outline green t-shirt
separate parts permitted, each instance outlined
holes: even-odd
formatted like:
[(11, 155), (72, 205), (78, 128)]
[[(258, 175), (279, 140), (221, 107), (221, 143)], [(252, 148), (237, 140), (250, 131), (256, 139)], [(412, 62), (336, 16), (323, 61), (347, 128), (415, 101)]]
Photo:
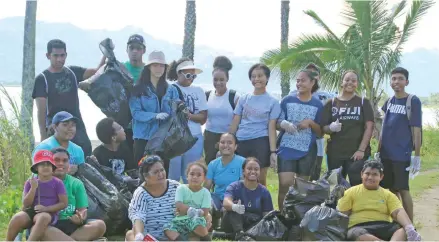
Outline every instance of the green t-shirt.
[[(187, 206), (199, 209), (200, 208), (211, 208), (211, 195), (209, 191), (205, 188), (203, 187), (200, 191), (196, 192), (191, 191), (188, 186), (189, 185), (185, 184), (179, 186), (176, 191), (175, 197), (175, 201), (177, 202), (181, 202)], [(185, 216), (181, 216), (175, 218), (178, 220), (187, 218), (186, 214)]]
[(77, 209), (84, 208), (88, 208), (88, 197), (83, 183), (78, 179), (72, 176), (67, 174), (63, 182), (65, 186), (68, 200), (68, 206), (64, 210), (60, 211), (59, 216), (59, 220), (63, 220), (68, 219), (73, 215), (74, 215)]
[(140, 77), (141, 73), (142, 72), (144, 68), (143, 65), (140, 67), (138, 67), (132, 66), (130, 62), (128, 61), (124, 63), (124, 64), (127, 69), (133, 77), (134, 79), (134, 83), (135, 85), (137, 81)]

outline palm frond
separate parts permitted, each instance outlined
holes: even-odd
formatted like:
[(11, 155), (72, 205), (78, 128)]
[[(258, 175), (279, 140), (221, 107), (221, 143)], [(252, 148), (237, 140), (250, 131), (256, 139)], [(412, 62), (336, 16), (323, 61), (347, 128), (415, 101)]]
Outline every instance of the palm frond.
[(338, 37), (329, 27), (318, 15), (317, 13), (312, 10), (307, 10), (303, 12), (309, 16), (321, 27), (326, 30), (327, 34), (331, 35), (334, 38), (338, 39)]

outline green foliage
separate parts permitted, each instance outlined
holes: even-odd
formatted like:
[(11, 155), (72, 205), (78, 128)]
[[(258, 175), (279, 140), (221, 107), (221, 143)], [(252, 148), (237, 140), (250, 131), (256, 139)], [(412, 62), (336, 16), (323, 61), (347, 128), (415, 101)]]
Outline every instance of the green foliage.
[(29, 169), (31, 164), (31, 148), (26, 135), (20, 130), (19, 125), (20, 110), (14, 100), (9, 95), (3, 87), (0, 87), (0, 94), (5, 97), (12, 110), (12, 115), (7, 116), (5, 112), (0, 112), (0, 193), (10, 185), (13, 184), (18, 184), (22, 185), (28, 177), (30, 173)]
[(7, 224), (13, 215), (18, 212), (21, 208), (22, 200), (22, 187), (12, 186), (5, 190), (0, 194), (0, 224)]
[(346, 32), (338, 37), (313, 10), (304, 11), (326, 32), (322, 34), (303, 35), (295, 41), (286, 49), (271, 50), (265, 53), (260, 60), (272, 68), (283, 72), (287, 71), (293, 76), (309, 62), (313, 62), (321, 67), (321, 86), (329, 91), (337, 89), (341, 80), (341, 75), (345, 70), (354, 69), (359, 73), (359, 92), (364, 92), (371, 101), (374, 107), (378, 103), (383, 92), (382, 85), (392, 69), (399, 63), (403, 45), (413, 33), (420, 19), (435, 2), (428, 0), (416, 0), (412, 2), (411, 7), (405, 17), (405, 21), (401, 28), (396, 25), (396, 21), (406, 9), (407, 1), (402, 1), (391, 10), (387, 9), (387, 1), (346, 1), (346, 7), (341, 14), (345, 20), (343, 24), (347, 26)]

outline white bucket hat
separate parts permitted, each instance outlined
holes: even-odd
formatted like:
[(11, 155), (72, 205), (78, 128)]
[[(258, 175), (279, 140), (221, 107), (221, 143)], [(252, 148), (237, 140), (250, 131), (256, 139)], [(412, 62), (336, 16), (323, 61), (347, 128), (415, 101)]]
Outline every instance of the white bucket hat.
[(185, 61), (181, 63), (177, 66), (176, 70), (177, 72), (177, 73), (182, 70), (189, 70), (191, 69), (195, 70), (195, 74), (197, 74), (197, 75), (203, 72), (202, 70), (196, 67), (192, 61)]
[(147, 66), (154, 63), (162, 64), (167, 65), (165, 58), (165, 56), (163, 52), (161, 51), (153, 51), (149, 54), (148, 59), (148, 60), (145, 64), (145, 66)]

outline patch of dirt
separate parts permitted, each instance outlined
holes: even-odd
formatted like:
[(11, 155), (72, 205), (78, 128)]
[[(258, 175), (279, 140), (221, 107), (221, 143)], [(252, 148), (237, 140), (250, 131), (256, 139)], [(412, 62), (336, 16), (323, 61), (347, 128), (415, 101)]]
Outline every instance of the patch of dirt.
[(424, 191), (422, 195), (414, 201), (414, 213), (416, 224), (421, 224), (423, 227), (417, 230), (421, 234), (423, 241), (435, 241), (439, 239), (439, 186)]

